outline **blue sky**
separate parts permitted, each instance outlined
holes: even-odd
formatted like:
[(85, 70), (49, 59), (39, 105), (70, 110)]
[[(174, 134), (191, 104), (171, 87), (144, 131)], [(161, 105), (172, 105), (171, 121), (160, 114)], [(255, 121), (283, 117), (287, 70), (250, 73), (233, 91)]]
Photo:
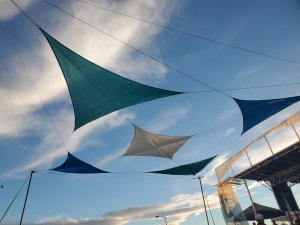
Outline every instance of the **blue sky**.
[[(112, 113), (81, 128), (70, 136), (74, 125), (72, 106), (63, 76), (48, 43), (36, 27), (8, 0), (0, 0), (1, 27), (0, 32), (0, 61), (4, 72), (0, 78), (0, 151), (0, 180), (6, 188), (0, 190), (0, 208), (2, 213), (32, 168), (43, 170), (58, 166), (66, 158), (66, 148), (77, 157), (103, 169), (122, 173), (110, 175), (84, 176), (45, 172), (34, 175), (24, 221), (29, 224), (107, 224), (111, 225), (136, 224), (163, 224), (163, 220), (157, 219), (155, 215), (166, 215), (171, 225), (204, 223), (205, 219), (198, 181), (188, 177), (159, 176), (127, 173), (161, 169), (201, 160), (216, 154), (221, 154), (220, 158), (204, 171), (204, 186), (217, 224), (224, 224), (216, 193), (216, 179), (213, 166), (239, 150), (258, 134), (262, 133), (268, 126), (300, 109), (297, 104), (275, 118), (254, 129), (241, 137), (242, 117), (238, 107), (231, 98), (215, 92), (188, 94), (161, 99), (131, 107)], [(299, 64), (293, 64), (230, 48), (174, 32), (95, 8), (73, 0), (58, 1), (50, 0), (54, 4), (117, 38), (197, 79), (218, 89), (258, 86), (299, 82)], [(201, 35), (216, 40), (267, 54), (300, 62), (300, 28), (299, 1), (208, 1), (200, 0), (182, 1), (178, 0), (150, 1), (92, 1), (104, 7), (188, 32)], [(41, 1), (17, 1), (42, 28), (59, 41), (79, 54), (97, 64), (121, 75), (145, 84), (178, 91), (196, 92), (210, 89), (168, 68), (125, 46), (121, 43), (85, 25)], [(233, 125), (195, 136), (175, 155), (174, 160), (146, 157), (118, 157), (125, 152), (131, 141), (134, 129), (126, 118), (142, 128), (152, 132), (167, 135), (189, 135), (233, 121)], [(299, 95), (298, 84), (280, 87), (232, 91), (225, 92), (230, 96), (242, 99), (267, 99)], [(272, 193), (254, 183), (253, 187), (254, 199), (259, 203), (276, 206)], [(24, 190), (12, 207), (4, 222), (14, 225), (19, 218), (25, 195)], [(243, 207), (250, 205), (244, 189), (240, 188), (237, 193)], [(299, 186), (292, 187), (299, 201)], [(56, 126), (58, 133), (51, 122), (48, 113)], [(65, 140), (66, 147), (62, 144), (60, 136)]]

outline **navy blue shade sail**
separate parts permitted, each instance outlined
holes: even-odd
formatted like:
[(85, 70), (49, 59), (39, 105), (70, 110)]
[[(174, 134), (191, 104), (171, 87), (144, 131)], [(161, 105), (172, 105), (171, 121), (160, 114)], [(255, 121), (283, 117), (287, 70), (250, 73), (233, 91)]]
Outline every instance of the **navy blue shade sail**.
[(111, 173), (97, 168), (79, 159), (68, 152), (68, 154), (67, 158), (63, 164), (55, 168), (51, 169), (52, 170), (67, 173), (87, 174), (104, 173)]
[(243, 129), (242, 134), (257, 125), (261, 122), (265, 120), (274, 115), (280, 111), (297, 102), (300, 100), (300, 96), (296, 96), (294, 97), (282, 98), (278, 99), (262, 100), (242, 100), (233, 98), (238, 105), (241, 111), (243, 118)]

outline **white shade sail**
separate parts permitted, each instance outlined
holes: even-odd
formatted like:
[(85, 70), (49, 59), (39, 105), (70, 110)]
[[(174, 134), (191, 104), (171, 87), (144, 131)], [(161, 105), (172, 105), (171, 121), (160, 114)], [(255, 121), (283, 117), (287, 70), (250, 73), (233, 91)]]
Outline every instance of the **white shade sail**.
[(124, 156), (146, 156), (161, 157), (168, 158), (172, 159), (173, 155), (193, 136), (167, 136), (151, 133), (140, 128), (134, 125), (135, 130), (135, 134), (131, 144)]

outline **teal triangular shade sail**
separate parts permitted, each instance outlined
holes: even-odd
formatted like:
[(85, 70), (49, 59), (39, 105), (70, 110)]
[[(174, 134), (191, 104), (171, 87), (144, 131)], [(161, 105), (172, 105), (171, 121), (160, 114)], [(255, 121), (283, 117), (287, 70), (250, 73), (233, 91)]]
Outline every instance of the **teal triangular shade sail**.
[(170, 175), (195, 175), (205, 168), (216, 156), (213, 156), (213, 157), (200, 161), (189, 164), (179, 166), (164, 170), (155, 171), (149, 172), (147, 173), (154, 173)]
[(242, 134), (266, 119), (272, 116), (280, 111), (297, 102), (300, 100), (300, 96), (294, 96), (296, 97), (282, 98), (278, 99), (262, 100), (242, 100), (233, 98), (238, 105), (241, 111), (243, 118), (243, 129)]
[(98, 118), (120, 109), (148, 101), (173, 95), (182, 94), (182, 92), (176, 92), (147, 86), (125, 78), (103, 68), (93, 63), (82, 57), (63, 45), (52, 37), (42, 29), (41, 30), (48, 41), (54, 53), (64, 75), (69, 90), (73, 105), (75, 117), (75, 130), (88, 123)]
[(85, 174), (104, 173), (111, 173), (97, 168), (79, 159), (68, 152), (68, 154), (67, 158), (63, 164), (55, 168), (51, 169), (52, 170), (67, 173), (74, 173)]

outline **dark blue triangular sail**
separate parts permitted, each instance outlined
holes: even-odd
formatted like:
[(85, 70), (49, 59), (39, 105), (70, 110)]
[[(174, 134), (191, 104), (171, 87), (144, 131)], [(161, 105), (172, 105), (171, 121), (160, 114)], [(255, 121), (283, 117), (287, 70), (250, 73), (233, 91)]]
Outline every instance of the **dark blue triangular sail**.
[(243, 118), (243, 129), (242, 134), (266, 119), (267, 119), (280, 111), (297, 102), (300, 100), (300, 96), (294, 96), (296, 97), (282, 98), (278, 99), (262, 100), (242, 100), (233, 98), (238, 105), (241, 111)]
[(102, 173), (111, 173), (97, 168), (79, 159), (68, 152), (68, 154), (67, 158), (63, 164), (55, 168), (51, 169), (52, 170), (67, 173), (89, 174)]

